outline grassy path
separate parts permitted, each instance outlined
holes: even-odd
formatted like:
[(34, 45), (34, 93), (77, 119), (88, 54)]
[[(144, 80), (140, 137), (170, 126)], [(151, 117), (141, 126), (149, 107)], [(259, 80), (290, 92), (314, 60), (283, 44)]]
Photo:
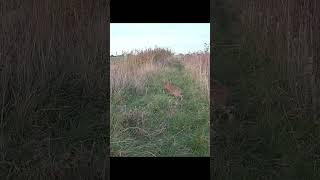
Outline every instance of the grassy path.
[[(151, 76), (146, 83), (145, 91), (142, 92), (134, 88), (129, 88), (111, 97), (111, 154), (117, 156), (209, 156), (209, 100), (201, 93), (199, 85), (192, 78), (182, 65), (177, 63), (162, 71)], [(176, 98), (164, 92), (163, 88), (164, 82), (169, 80), (181, 89), (183, 94), (183, 99)]]

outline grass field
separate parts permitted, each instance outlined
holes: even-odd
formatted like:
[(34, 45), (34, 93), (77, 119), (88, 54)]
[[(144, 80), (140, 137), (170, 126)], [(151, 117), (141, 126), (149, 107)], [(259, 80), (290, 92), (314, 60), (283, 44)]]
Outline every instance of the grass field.
[(108, 138), (106, 133), (109, 128), (107, 109), (108, 71), (109, 45), (108, 41), (109, 27), (109, 12), (108, 3), (99, 0), (94, 3), (85, 0), (73, 1), (17, 1), (1, 1), (0, 9), (0, 94), (0, 179), (108, 179), (109, 165)]
[[(132, 80), (128, 83), (118, 90), (114, 90), (111, 96), (111, 109), (110, 136), (111, 156), (209, 156), (209, 99), (203, 88), (204, 85), (194, 76), (192, 72), (186, 69), (185, 61), (176, 59), (168, 55), (166, 63), (161, 63), (161, 68), (149, 68), (148, 72), (143, 74), (144, 78), (142, 79), (143, 83), (132, 83)], [(164, 90), (164, 84), (167, 80), (182, 90), (183, 98), (181, 99), (167, 94)], [(121, 76), (115, 77), (114, 82)], [(122, 68), (125, 68), (125, 64), (122, 64)], [(136, 69), (132, 71), (140, 71)]]
[(305, 95), (291, 90), (289, 83), (289, 79), (293, 77), (283, 77), (276, 67), (274, 60), (270, 59), (271, 54), (264, 56), (258, 53), (258, 49), (244, 37), (250, 37), (250, 34), (243, 34), (238, 30), (236, 21), (232, 19), (234, 15), (231, 14), (229, 1), (220, 2), (215, 9), (217, 13), (215, 42), (217, 45), (214, 52), (213, 67), (220, 67), (213, 69), (214, 78), (222, 82), (232, 90), (232, 102), (236, 108), (235, 119), (231, 124), (219, 124), (214, 120), (214, 125), (211, 137), (216, 146), (212, 149), (212, 162), (211, 160), (212, 179), (235, 180), (257, 179), (261, 180), (272, 179), (319, 179), (320, 175), (319, 154), (319, 123), (313, 120), (313, 115), (307, 105), (301, 102), (299, 96)]

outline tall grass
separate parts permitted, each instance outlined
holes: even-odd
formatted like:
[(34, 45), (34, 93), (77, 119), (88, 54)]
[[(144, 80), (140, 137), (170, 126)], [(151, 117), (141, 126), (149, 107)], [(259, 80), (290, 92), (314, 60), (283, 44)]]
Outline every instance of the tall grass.
[(320, 104), (320, 35), (319, 31), (320, 27), (320, 16), (318, 12), (320, 11), (320, 3), (316, 0), (305, 1), (303, 0), (285, 0), (257, 1), (253, 0), (239, 1), (233, 1), (233, 7), (236, 12), (242, 12), (237, 14), (240, 21), (240, 30), (244, 36), (242, 43), (249, 43), (251, 47), (255, 49), (258, 54), (269, 58), (273, 65), (279, 75), (279, 79), (284, 79), (288, 81), (289, 89), (290, 93), (294, 94), (300, 106), (314, 114), (314, 120), (320, 120), (320, 113), (319, 115)]
[[(162, 49), (148, 49), (129, 53), (124, 56), (115, 57), (111, 64), (110, 70), (111, 86), (111, 126), (110, 130), (111, 142), (111, 156), (208, 156), (209, 152), (209, 101), (203, 94), (199, 88), (201, 84), (195, 75), (185, 69), (181, 59), (179, 60), (172, 54), (170, 50)], [(169, 81), (181, 90), (184, 97), (181, 99), (174, 97), (164, 91), (164, 84)], [(191, 65), (193, 59), (188, 59), (187, 61)], [(200, 59), (194, 59), (194, 61), (200, 61)], [(197, 66), (195, 68), (201, 68)]]
[(182, 63), (184, 64), (186, 69), (191, 72), (192, 75), (194, 79), (200, 83), (203, 91), (207, 96), (209, 99), (210, 87), (210, 54), (207, 52), (197, 52), (199, 53), (194, 53), (185, 55), (184, 54)]
[(129, 86), (132, 86), (140, 90), (143, 90), (147, 77), (151, 74), (159, 71), (164, 68), (164, 65), (172, 55), (172, 53), (170, 50), (161, 48), (156, 48), (154, 49), (138, 50), (128, 53), (120, 59), (115, 60), (111, 61), (110, 70), (111, 94), (120, 91)]
[[(319, 140), (319, 117), (315, 116), (320, 109), (314, 106), (319, 95), (312, 95), (318, 87), (311, 84), (319, 80), (318, 73), (318, 43), (316, 43), (319, 34), (315, 35), (319, 17), (314, 11), (320, 7), (317, 1), (284, 0), (276, 1), (256, 1), (252, 0), (242, 1), (224, 1), (220, 0), (218, 9), (215, 9), (218, 17), (216, 27), (216, 50), (214, 54), (214, 75), (219, 81), (224, 80), (231, 91), (235, 117), (231, 123), (221, 123), (215, 120), (212, 127), (211, 136), (214, 145), (212, 153), (213, 163), (212, 169), (214, 179), (319, 179), (320, 175), (318, 138)], [(220, 45), (226, 42), (240, 45), (237, 49)]]
[(181, 62), (184, 67), (189, 71), (194, 79), (199, 82), (202, 88), (204, 93), (209, 97), (209, 85), (210, 67), (209, 63), (210, 59), (210, 54), (207, 52), (198, 52), (186, 54), (175, 58), (171, 50), (162, 48), (157, 48), (151, 49), (152, 48), (144, 50), (137, 50), (126, 53), (122, 56), (116, 57), (111, 57), (110, 71), (111, 93), (122, 90), (130, 85), (138, 89), (142, 89), (147, 78), (153, 73), (168, 67), (167, 65), (172, 64), (177, 61)]
[(103, 179), (108, 166), (105, 161), (107, 153), (107, 133), (106, 110), (108, 79), (107, 80), (108, 38), (109, 30), (107, 22), (109, 13), (106, 2), (102, 1), (91, 2), (86, 0), (72, 1), (64, 1), (60, 0), (54, 1), (27, 1), (13, 0), (0, 2), (0, 117), (0, 179), (77, 179), (81, 178), (88, 179)]

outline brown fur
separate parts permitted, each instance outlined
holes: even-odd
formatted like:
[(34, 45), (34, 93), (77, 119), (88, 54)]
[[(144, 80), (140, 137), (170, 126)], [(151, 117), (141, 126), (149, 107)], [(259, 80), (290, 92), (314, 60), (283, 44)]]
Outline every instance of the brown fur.
[(219, 82), (215, 80), (213, 80), (213, 100), (215, 105), (218, 106), (227, 106), (228, 103), (230, 99), (230, 95), (231, 95), (229, 90)]
[(234, 117), (231, 111), (230, 107), (228, 107), (229, 102), (231, 97), (231, 93), (230, 93), (229, 89), (224, 86), (219, 82), (215, 80), (213, 80), (213, 95), (214, 109), (219, 111), (220, 110), (228, 115), (228, 121), (231, 122)]
[(170, 83), (168, 82), (166, 82), (164, 88), (165, 91), (170, 94), (176, 97), (178, 97), (182, 98), (182, 94), (181, 89), (180, 89), (177, 87), (176, 87)]

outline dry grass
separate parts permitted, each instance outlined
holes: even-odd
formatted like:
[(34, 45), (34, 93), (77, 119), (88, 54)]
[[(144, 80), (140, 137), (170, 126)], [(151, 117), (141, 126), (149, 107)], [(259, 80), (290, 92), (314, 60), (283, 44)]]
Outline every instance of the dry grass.
[(259, 1), (252, 0), (240, 1), (233, 1), (234, 12), (242, 11), (238, 16), (241, 23), (241, 28), (239, 28), (244, 36), (243, 41), (251, 44), (261, 56), (269, 57), (274, 65), (274, 69), (280, 74), (280, 78), (288, 80), (291, 93), (296, 94), (296, 98), (299, 102), (300, 106), (312, 110), (315, 115), (314, 120), (320, 108), (320, 45), (320, 36), (319, 32), (320, 26), (320, 5), (318, 1), (314, 0), (310, 1), (298, 0), (283, 0)]
[[(198, 79), (185, 69), (183, 64), (169, 51), (164, 49), (151, 49), (149, 50), (137, 51), (121, 58), (115, 57), (116, 59), (112, 60), (110, 69), (111, 87), (110, 101), (111, 127), (110, 131), (111, 143), (111, 156), (129, 156), (133, 157), (150, 156), (208, 156), (209, 150), (209, 102), (199, 87)], [(178, 98), (173, 96), (179, 96), (184, 98)], [(170, 81), (170, 85), (165, 84)]]
[[(319, 111), (317, 100), (320, 96), (312, 94), (319, 89), (314, 83), (319, 81), (319, 42), (319, 28), (319, 16), (316, 12), (320, 4), (316, 1), (284, 0), (257, 1), (253, 0), (239, 1), (231, 1), (220, 0), (215, 3), (220, 7), (215, 9), (217, 18), (216, 29), (216, 38), (214, 56), (214, 77), (224, 83), (231, 90), (235, 119), (229, 123), (223, 123), (213, 119), (211, 137), (213, 147), (211, 153), (213, 155), (211, 168), (213, 176), (218, 179), (319, 179), (319, 149), (317, 145), (319, 138), (319, 121), (312, 121), (320, 119), (315, 116)], [(238, 49), (235, 49), (221, 44), (240, 44)]]
[(130, 85), (138, 89), (142, 90), (146, 81), (146, 80), (151, 73), (154, 73), (167, 67), (166, 65), (174, 63), (176, 60), (180, 60), (182, 64), (191, 74), (194, 79), (199, 82), (203, 90), (209, 98), (209, 94), (210, 64), (209, 65), (210, 58), (210, 54), (207, 52), (200, 52), (189, 54), (183, 55), (178, 58), (174, 58), (172, 52), (168, 49), (158, 48), (153, 49), (138, 50), (128, 53), (121, 57), (117, 57), (111, 58), (116, 60), (111, 61), (110, 68), (110, 72), (111, 92), (113, 93), (122, 90)]
[(159, 70), (163, 70), (164, 66), (164, 63), (168, 61), (172, 54), (170, 50), (159, 48), (151, 49), (137, 51), (129, 53), (121, 59), (113, 60), (110, 65), (110, 70), (111, 94), (119, 91), (131, 85), (137, 89), (143, 90), (144, 84), (149, 75), (152, 73), (158, 72)]
[(209, 97), (210, 89), (210, 54), (207, 52), (200, 52), (198, 53), (188, 54), (184, 56), (183, 57), (183, 61), (182, 61), (186, 69), (191, 72), (192, 75), (194, 79), (195, 79), (199, 82), (202, 87), (203, 91), (207, 94), (207, 97)]
[[(93, 3), (87, 0), (71, 1), (34, 1), (27, 1), (14, 0), (0, 2), (0, 111), (0, 179), (92, 179), (96, 178), (102, 179), (108, 166), (105, 162), (108, 148), (106, 140), (107, 124), (106, 120), (107, 78), (108, 40), (108, 7), (106, 1), (97, 1)], [(71, 154), (72, 161), (65, 162), (64, 155)]]

